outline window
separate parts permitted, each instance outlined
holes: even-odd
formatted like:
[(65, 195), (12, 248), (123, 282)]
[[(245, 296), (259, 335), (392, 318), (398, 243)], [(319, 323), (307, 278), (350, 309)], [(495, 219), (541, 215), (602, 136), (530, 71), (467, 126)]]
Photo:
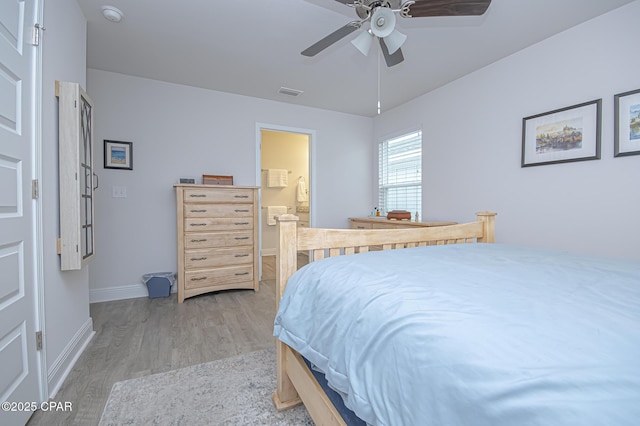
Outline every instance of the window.
[(421, 217), (422, 180), (421, 176), (422, 162), (422, 135), (421, 130), (382, 141), (379, 145), (379, 207), (382, 212), (387, 212), (393, 210), (406, 210), (411, 212), (413, 218), (417, 212)]

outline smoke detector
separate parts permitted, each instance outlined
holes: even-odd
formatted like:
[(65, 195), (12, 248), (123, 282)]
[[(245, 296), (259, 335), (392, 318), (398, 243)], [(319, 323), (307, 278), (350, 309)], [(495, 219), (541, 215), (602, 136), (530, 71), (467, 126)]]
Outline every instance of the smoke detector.
[(102, 6), (102, 13), (105, 18), (110, 21), (116, 23), (120, 22), (123, 16), (123, 13), (117, 8), (112, 6), (104, 5), (106, 6)]

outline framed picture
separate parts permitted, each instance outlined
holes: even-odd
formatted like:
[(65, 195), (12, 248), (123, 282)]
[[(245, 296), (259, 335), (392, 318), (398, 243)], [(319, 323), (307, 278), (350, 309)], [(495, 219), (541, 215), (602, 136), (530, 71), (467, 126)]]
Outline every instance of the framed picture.
[(640, 89), (618, 94), (614, 96), (615, 126), (614, 134), (615, 138), (614, 143), (614, 156), (616, 157), (640, 154)]
[(132, 142), (125, 142), (108, 140), (104, 140), (104, 168), (113, 169), (120, 169), (131, 170), (133, 169), (132, 164)]
[(601, 99), (588, 102), (552, 111), (524, 118), (523, 123), (522, 150), (521, 167), (598, 159), (600, 159)]

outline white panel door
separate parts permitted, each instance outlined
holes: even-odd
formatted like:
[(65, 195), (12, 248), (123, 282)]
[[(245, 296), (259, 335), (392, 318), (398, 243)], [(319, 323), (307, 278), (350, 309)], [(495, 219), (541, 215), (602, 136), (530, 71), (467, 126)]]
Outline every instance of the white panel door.
[[(40, 396), (35, 344), (36, 290), (34, 267), (34, 202), (31, 195), (34, 137), (34, 120), (33, 113), (36, 48), (31, 43), (31, 30), (35, 22), (36, 0), (0, 0), (0, 367), (0, 401), (5, 402), (40, 402)], [(30, 411), (6, 411), (7, 406), (3, 404), (0, 414), (0, 425), (24, 425), (31, 415)], [(9, 408), (23, 408), (17, 405)]]

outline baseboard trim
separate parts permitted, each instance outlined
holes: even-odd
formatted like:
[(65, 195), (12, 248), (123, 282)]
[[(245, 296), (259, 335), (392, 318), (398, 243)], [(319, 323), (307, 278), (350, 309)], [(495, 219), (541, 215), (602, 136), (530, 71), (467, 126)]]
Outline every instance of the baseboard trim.
[(89, 318), (77, 332), (54, 363), (47, 373), (47, 380), (49, 392), (49, 398), (53, 399), (67, 377), (80, 356), (84, 351), (94, 335), (92, 318)]
[[(148, 297), (149, 293), (145, 284), (135, 284), (131, 285), (107, 288), (93, 289), (89, 291), (89, 303), (95, 303), (144, 297)], [(177, 287), (174, 283), (170, 292), (174, 293), (177, 291)]]

